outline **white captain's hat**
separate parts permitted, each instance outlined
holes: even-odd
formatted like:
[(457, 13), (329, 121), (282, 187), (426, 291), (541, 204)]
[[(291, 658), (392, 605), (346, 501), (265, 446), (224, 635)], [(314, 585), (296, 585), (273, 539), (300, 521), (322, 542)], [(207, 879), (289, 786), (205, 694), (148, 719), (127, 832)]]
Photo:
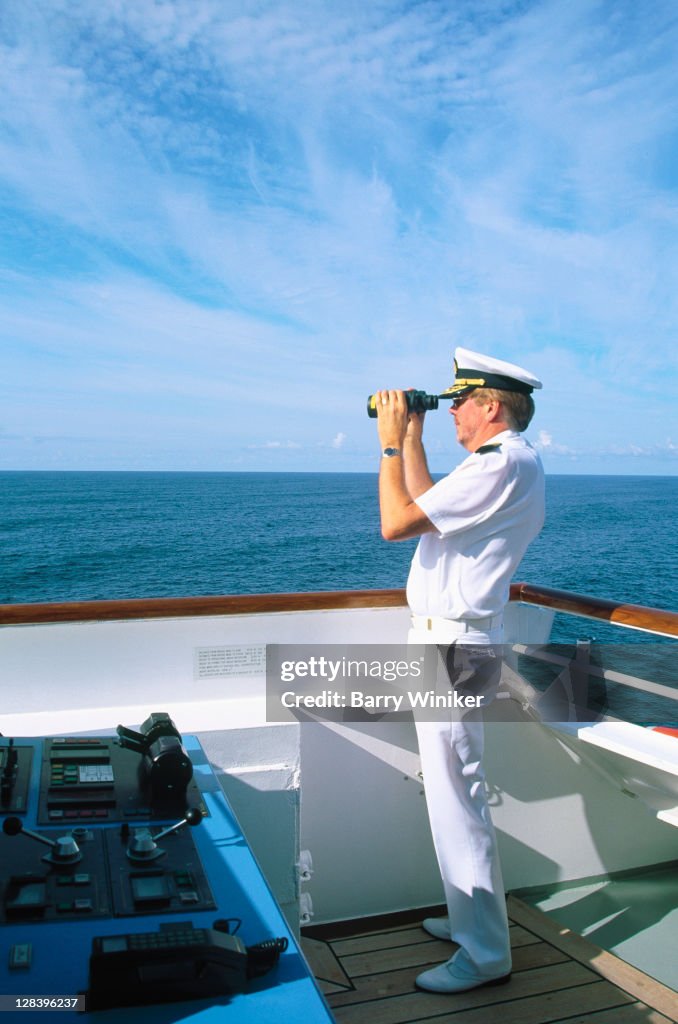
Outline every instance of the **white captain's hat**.
[(455, 375), (454, 383), (440, 394), (441, 398), (458, 398), (478, 388), (488, 388), (529, 394), (535, 389), (541, 389), (542, 385), (541, 381), (528, 371), (517, 365), (478, 353), (458, 346), (455, 351), (454, 363)]

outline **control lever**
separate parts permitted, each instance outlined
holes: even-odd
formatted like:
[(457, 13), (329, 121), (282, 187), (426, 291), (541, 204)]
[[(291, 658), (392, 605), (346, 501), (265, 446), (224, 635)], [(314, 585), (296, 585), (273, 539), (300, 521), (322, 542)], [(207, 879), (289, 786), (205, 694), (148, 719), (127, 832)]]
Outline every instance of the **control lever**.
[(117, 731), (120, 745), (143, 755), (148, 753), (150, 746), (161, 737), (166, 736), (174, 737), (181, 742), (182, 737), (168, 713), (164, 712), (154, 712), (142, 724), (139, 732), (118, 724)]
[(118, 741), (121, 747), (132, 750), (141, 756), (139, 767), (139, 782), (142, 792), (150, 792), (151, 802), (170, 804), (175, 808), (185, 804), (186, 791), (193, 775), (193, 767), (190, 759), (182, 744), (182, 738), (168, 713), (152, 713), (143, 723), (139, 733), (121, 725), (117, 727)]
[(14, 739), (10, 737), (9, 741), (4, 768), (0, 777), (0, 802), (6, 806), (10, 801), (12, 790), (16, 781), (18, 756), (17, 751), (14, 745)]
[(186, 811), (184, 818), (153, 836), (146, 826), (133, 831), (126, 853), (127, 857), (134, 862), (146, 862), (155, 860), (167, 852), (158, 846), (158, 841), (177, 831), (186, 825), (194, 827), (200, 824), (203, 818), (202, 812), (197, 808), (191, 808)]
[(6, 818), (3, 822), (3, 833), (9, 836), (14, 836), (21, 833), (39, 842), (51, 847), (51, 852), (42, 858), (46, 862), (58, 865), (76, 864), (82, 859), (82, 854), (72, 834), (65, 835), (54, 840), (49, 839), (24, 827), (20, 819), (12, 816)]

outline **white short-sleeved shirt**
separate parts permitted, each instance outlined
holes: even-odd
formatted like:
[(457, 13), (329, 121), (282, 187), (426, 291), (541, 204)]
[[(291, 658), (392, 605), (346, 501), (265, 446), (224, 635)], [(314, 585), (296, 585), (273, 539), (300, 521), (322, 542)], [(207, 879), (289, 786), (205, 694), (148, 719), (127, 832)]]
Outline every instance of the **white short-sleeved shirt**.
[(497, 435), (415, 501), (437, 528), (421, 537), (411, 566), (407, 587), (408, 603), (413, 614), (459, 619), (474, 619), (501, 614), (508, 600), (510, 581), (530, 541), (539, 533), (544, 521), (544, 474), (538, 454), (519, 433), (506, 431)]

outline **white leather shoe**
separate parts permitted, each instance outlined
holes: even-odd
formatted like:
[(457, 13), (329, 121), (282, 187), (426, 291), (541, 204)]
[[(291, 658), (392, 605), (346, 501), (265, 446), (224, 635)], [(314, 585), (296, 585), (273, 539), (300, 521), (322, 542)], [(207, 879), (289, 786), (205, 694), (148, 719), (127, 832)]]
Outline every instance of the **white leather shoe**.
[(422, 928), (429, 934), (438, 939), (448, 941), (452, 941), (451, 936), (451, 931), (450, 922), (448, 917), (443, 917), (439, 918), (427, 918), (422, 921)]
[(507, 983), (511, 977), (511, 972), (496, 976), (484, 976), (470, 973), (454, 963), (454, 958), (444, 964), (424, 972), (414, 980), (417, 987), (426, 991), (438, 993), (457, 993), (484, 986), (495, 986)]

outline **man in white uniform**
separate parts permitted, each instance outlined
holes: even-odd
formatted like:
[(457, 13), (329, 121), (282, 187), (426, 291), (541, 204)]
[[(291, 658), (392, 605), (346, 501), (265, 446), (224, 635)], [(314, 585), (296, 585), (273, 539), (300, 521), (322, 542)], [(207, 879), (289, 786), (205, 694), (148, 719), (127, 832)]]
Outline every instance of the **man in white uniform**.
[[(531, 392), (542, 383), (521, 367), (458, 347), (455, 353), (455, 382), (441, 397), (450, 397), (458, 440), (471, 455), (449, 475), (435, 484), (429, 473), (422, 441), (423, 415), (409, 413), (404, 391), (378, 391), (375, 397), (382, 454), (379, 485), (382, 534), (387, 541), (420, 537), (406, 588), (413, 621), (409, 641), (450, 647), (446, 662), (482, 663), (482, 647), (491, 658), (491, 646), (503, 640), (503, 610), (509, 596), (509, 583), (530, 541), (540, 532), (544, 517), (544, 478), (538, 454), (520, 435), (535, 412)], [(446, 721), (416, 722), (429, 816), (450, 917), (424, 920), (423, 927), (436, 937), (456, 942), (460, 947), (448, 962), (418, 975), (417, 987), (436, 992), (457, 992), (510, 980), (511, 957), (504, 891), (482, 768), (483, 736), (482, 714), (474, 713)], [(496, 691), (497, 680), (481, 666), (475, 678), (487, 704)]]

